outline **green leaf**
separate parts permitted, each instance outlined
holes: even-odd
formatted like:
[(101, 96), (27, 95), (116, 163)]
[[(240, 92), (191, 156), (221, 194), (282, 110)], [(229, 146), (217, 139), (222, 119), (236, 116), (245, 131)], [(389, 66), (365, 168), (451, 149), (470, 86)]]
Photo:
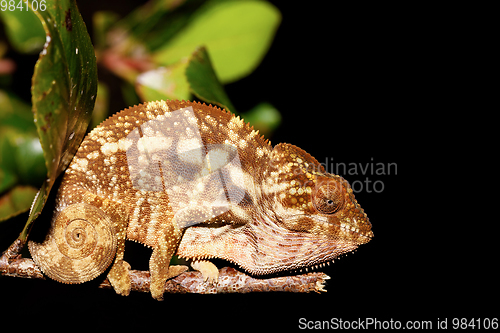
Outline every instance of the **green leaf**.
[(20, 53), (30, 53), (39, 52), (45, 41), (45, 36), (44, 31), (40, 22), (32, 10), (26, 10), (26, 6), (24, 2), (22, 2), (23, 11), (16, 7), (16, 10), (12, 10), (0, 11), (0, 17), (4, 23), (6, 33), (12, 46)]
[(218, 105), (233, 112), (237, 112), (228, 97), (219, 81), (212, 65), (208, 54), (206, 48), (201, 47), (192, 54), (186, 69), (186, 76), (192, 93), (199, 98), (209, 103)]
[(0, 194), (19, 182), (26, 184), (38, 185), (42, 182), (46, 175), (45, 163), (40, 143), (37, 134), (30, 105), (19, 99), (13, 94), (9, 92), (0, 90)]
[(2, 193), (13, 186), (17, 183), (17, 179), (16, 175), (12, 171), (1, 168), (0, 169), (0, 193)]
[(11, 141), (9, 137), (10, 132), (4, 129), (1, 133), (0, 138), (0, 194), (16, 184), (18, 182), (18, 178), (15, 171), (16, 166), (15, 161), (12, 157), (14, 155), (15, 149), (12, 145)]
[[(151, 0), (143, 5), (138, 7), (121, 20), (115, 14), (108, 12), (98, 12), (93, 15), (94, 31), (94, 39), (96, 43), (96, 51), (100, 63), (116, 75), (134, 85), (137, 76), (143, 72), (156, 69), (158, 65), (151, 60), (150, 53), (152, 49), (156, 49), (166, 42), (190, 16), (192, 3), (180, 12), (176, 9), (183, 4), (186, 0)], [(150, 87), (145, 87), (144, 90), (149, 93)]]
[(243, 119), (251, 124), (254, 128), (259, 130), (259, 132), (267, 137), (280, 125), (281, 121), (281, 115), (277, 109), (272, 105), (268, 103), (260, 103), (249, 111), (242, 114), (241, 115)]
[(0, 222), (1, 222), (26, 211), (30, 208), (32, 202), (37, 192), (36, 188), (29, 186), (17, 186), (4, 195), (0, 196)]
[(97, 92), (97, 75), (95, 54), (86, 27), (78, 10), (75, 0), (54, 0), (47, 3), (46, 11), (37, 10), (36, 13), (42, 23), (46, 33), (46, 42), (36, 65), (32, 81), (32, 97), (33, 111), (38, 133), (43, 150), (47, 169), (47, 180), (43, 183), (20, 239), (25, 241), (32, 223), (40, 213), (56, 178), (68, 166), (83, 138), (91, 118)]
[(47, 171), (44, 161), (43, 151), (40, 144), (38, 137), (31, 135), (17, 135), (15, 138), (15, 153), (13, 157), (15, 160), (17, 167), (16, 171), (20, 180), (25, 184), (35, 184), (38, 186), (42, 182)]
[(82, 140), (90, 120), (97, 92), (97, 74), (94, 50), (84, 23), (79, 13), (74, 0), (55, 0), (47, 5), (47, 10), (36, 12), (42, 22), (47, 35), (47, 41), (38, 61), (35, 67), (32, 83), (32, 100), (36, 126), (45, 155), (49, 178), (55, 177), (67, 167)]
[(188, 64), (186, 59), (168, 67), (162, 67), (142, 73), (137, 77), (135, 86), (137, 92), (143, 101), (174, 99), (183, 100), (188, 100), (191, 95), (189, 90), (189, 86), (185, 74), (186, 68)]
[(203, 45), (208, 49), (216, 72), (221, 82), (226, 83), (235, 81), (251, 73), (258, 65), (268, 50), (281, 19), (281, 15), (278, 9), (266, 1), (234, 1), (218, 2), (212, 1), (196, 15), (192, 22), (162, 47), (157, 50), (153, 56), (158, 63), (165, 65), (170, 65), (189, 55), (197, 48)]
[[(4, 127), (0, 133), (0, 170), (3, 170), (6, 175), (10, 175), (15, 177), (16, 182), (21, 182), (24, 184), (40, 185), (46, 175), (46, 170), (43, 153), (39, 140), (36, 133), (26, 133), (14, 128), (6, 128)], [(6, 189), (0, 186), (0, 193)]]
[(0, 128), (11, 127), (23, 132), (36, 133), (36, 128), (33, 119), (33, 115), (31, 110), (31, 106), (20, 99), (11, 92), (0, 90)]
[[(129, 47), (121, 47), (122, 50), (126, 49), (133, 52), (134, 46), (140, 43), (146, 46), (148, 50), (153, 50), (158, 48), (179, 31), (180, 28), (185, 25), (192, 13), (192, 8), (199, 6), (200, 1), (172, 0), (149, 0), (143, 5), (136, 8), (121, 20), (112, 25), (107, 25), (112, 29), (104, 29), (110, 32), (107, 38), (115, 36), (114, 40), (125, 44)], [(111, 21), (100, 16), (100, 22), (95, 22), (101, 25), (103, 21)], [(120, 36), (120, 40), (115, 39), (118, 34)], [(187, 2), (187, 7), (183, 5)]]

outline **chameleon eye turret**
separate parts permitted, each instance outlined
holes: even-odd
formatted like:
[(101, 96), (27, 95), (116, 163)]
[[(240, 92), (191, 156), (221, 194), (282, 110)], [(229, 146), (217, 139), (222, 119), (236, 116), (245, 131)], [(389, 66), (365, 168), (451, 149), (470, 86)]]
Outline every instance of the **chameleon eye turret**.
[(321, 213), (328, 214), (332, 214), (336, 212), (341, 209), (344, 203), (344, 196), (342, 190), (338, 184), (332, 183), (334, 184), (325, 184), (320, 186), (314, 191), (313, 196), (313, 204), (317, 211)]

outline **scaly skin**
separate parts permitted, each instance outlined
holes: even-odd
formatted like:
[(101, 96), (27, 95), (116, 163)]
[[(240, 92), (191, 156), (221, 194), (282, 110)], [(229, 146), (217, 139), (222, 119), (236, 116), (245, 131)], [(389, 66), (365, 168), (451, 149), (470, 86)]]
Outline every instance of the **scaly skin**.
[(349, 184), (342, 177), (327, 173), (314, 158), (299, 148), (289, 144), (279, 144), (274, 147), (240, 118), (212, 106), (184, 101), (148, 102), (124, 110), (109, 118), (87, 135), (65, 174), (58, 192), (51, 229), (43, 243), (30, 242), (29, 247), (34, 260), (47, 276), (64, 283), (81, 283), (95, 278), (113, 262), (108, 278), (118, 294), (126, 295), (130, 292), (129, 264), (123, 260), (126, 239), (136, 241), (153, 248), (150, 264), (152, 297), (162, 300), (165, 281), (185, 271), (186, 266), (169, 266), (170, 259), (175, 254), (192, 260), (192, 267), (200, 271), (210, 283), (217, 283), (218, 270), (207, 258), (221, 258), (235, 263), (251, 274), (256, 275), (307, 268), (323, 264), (368, 242), (373, 236), (368, 218), (355, 199)]

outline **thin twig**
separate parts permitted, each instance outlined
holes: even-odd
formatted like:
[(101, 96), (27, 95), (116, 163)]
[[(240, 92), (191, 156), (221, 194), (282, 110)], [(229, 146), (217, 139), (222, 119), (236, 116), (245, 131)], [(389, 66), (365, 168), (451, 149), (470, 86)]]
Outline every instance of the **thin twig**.
[(23, 243), (20, 239), (16, 239), (2, 255), (0, 258), (0, 274), (7, 276), (27, 278), (33, 278), (44, 279), (43, 273), (41, 271), (35, 264), (32, 259), (22, 258), (21, 257), (20, 253), (23, 247)]
[[(275, 291), (304, 293), (305, 292), (324, 292), (324, 284), (330, 277), (324, 273), (316, 272), (300, 275), (261, 279), (252, 277), (227, 266), (219, 270), (219, 277), (217, 285), (210, 285), (204, 281), (201, 273), (193, 271), (186, 272), (166, 282), (165, 293), (196, 293), (205, 294), (228, 293), (269, 292)], [(0, 274), (15, 277), (44, 279), (44, 275), (31, 259), (21, 258), (20, 253), (23, 244), (20, 240), (16, 240), (0, 257)], [(133, 291), (149, 292), (150, 275), (148, 271), (144, 271), (130, 270), (132, 292)], [(107, 278), (98, 286), (101, 288), (112, 288)]]
[[(204, 281), (200, 272), (192, 271), (186, 272), (166, 282), (165, 293), (193, 293), (206, 294), (229, 293), (270, 292), (274, 291), (291, 292), (316, 292), (327, 291), (323, 289), (325, 281), (330, 278), (326, 274), (318, 272), (295, 276), (291, 276), (262, 279), (254, 278), (229, 267), (225, 267), (219, 270), (219, 276), (217, 285), (210, 285)], [(132, 290), (136, 291), (149, 292), (149, 272), (131, 270), (130, 274), (132, 282)], [(100, 288), (112, 288), (107, 278), (100, 286)]]

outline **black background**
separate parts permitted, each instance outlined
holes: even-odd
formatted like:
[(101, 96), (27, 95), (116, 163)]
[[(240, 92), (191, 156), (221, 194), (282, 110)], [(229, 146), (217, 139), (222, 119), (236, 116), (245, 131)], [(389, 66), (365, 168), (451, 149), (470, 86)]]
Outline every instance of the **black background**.
[[(445, 203), (448, 191), (438, 180), (444, 175), (437, 158), (428, 149), (440, 144), (433, 141), (435, 119), (442, 115), (443, 105), (437, 98), (442, 90), (449, 44), (457, 32), (442, 21), (445, 12), (435, 13), (434, 8), (406, 8), (354, 5), (348, 8), (323, 2), (273, 1), (283, 14), (283, 20), (271, 49), (258, 69), (248, 77), (225, 87), (237, 109), (245, 110), (262, 101), (269, 101), (282, 112), (283, 123), (271, 138), (272, 143), (289, 142), (301, 147), (322, 162), (326, 160), (347, 163), (397, 163), (397, 172), (389, 175), (344, 175), (350, 182), (370, 180), (383, 182), (384, 187), (381, 193), (362, 191), (355, 196), (370, 218), (375, 236), (371, 242), (339, 260), (324, 270), (330, 277), (325, 294), (289, 294), (283, 293), (216, 295), (165, 295), (165, 302), (156, 302), (147, 294), (134, 293), (128, 297), (116, 296), (113, 291), (97, 289), (93, 283), (71, 286), (49, 281), (0, 278), (2, 317), (17, 320), (19, 327), (37, 326), (41, 329), (119, 328), (152, 330), (203, 329), (219, 330), (254, 329), (286, 331), (299, 328), (299, 319), (316, 320), (371, 318), (382, 320), (432, 320), (435, 329), (438, 318), (479, 318), (497, 316), (498, 276), (488, 240), (488, 231), (474, 220), (458, 219), (451, 215), (452, 207)], [(80, 10), (89, 28), (92, 12), (103, 9), (124, 12), (137, 6), (132, 1), (79, 1)], [(12, 225), (7, 228), (14, 239), (21, 228)], [(466, 203), (458, 202), (459, 208), (468, 209)], [(144, 265), (149, 260), (145, 252)]]

